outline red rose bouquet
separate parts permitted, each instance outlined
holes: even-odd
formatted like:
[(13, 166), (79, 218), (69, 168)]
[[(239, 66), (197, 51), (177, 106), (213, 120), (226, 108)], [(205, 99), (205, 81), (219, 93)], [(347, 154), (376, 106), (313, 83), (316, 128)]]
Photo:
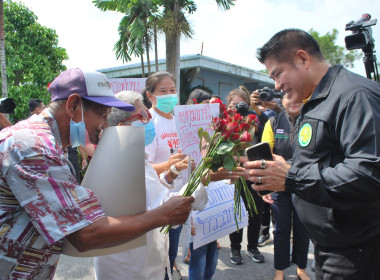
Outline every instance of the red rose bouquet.
[[(238, 113), (231, 110), (223, 111), (223, 116), (214, 118), (212, 122), (214, 133), (211, 137), (208, 133), (201, 128), (197, 131), (200, 139), (200, 147), (203, 139), (208, 143), (208, 147), (206, 155), (200, 162), (196, 168), (192, 173), (187, 186), (182, 196), (188, 196), (192, 195), (202, 181), (207, 178), (205, 186), (209, 184), (209, 170), (215, 172), (222, 167), (228, 170), (233, 170), (237, 168), (238, 162), (235, 158), (239, 159), (243, 154), (245, 149), (250, 146), (255, 130), (256, 116), (251, 114), (244, 118)], [(236, 224), (238, 227), (238, 217), (241, 218), (241, 193), (244, 192), (248, 203), (247, 207), (252, 214), (257, 211), (253, 197), (248, 187), (244, 178), (241, 177), (235, 181), (235, 192), (234, 197), (235, 201), (234, 212)], [(165, 232), (167, 233), (171, 226), (167, 226)]]

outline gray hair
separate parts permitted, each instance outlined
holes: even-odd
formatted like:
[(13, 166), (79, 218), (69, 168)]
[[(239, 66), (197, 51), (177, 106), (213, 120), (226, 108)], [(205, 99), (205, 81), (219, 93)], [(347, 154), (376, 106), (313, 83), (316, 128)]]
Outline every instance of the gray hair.
[[(134, 111), (126, 111), (115, 108), (112, 108), (112, 110), (107, 119), (109, 126), (116, 126), (121, 122), (130, 117), (134, 114)], [(116, 98), (122, 101), (130, 104), (134, 106), (135, 104), (138, 100), (143, 101), (143, 98), (141, 94), (133, 91), (121, 91), (115, 95)]]

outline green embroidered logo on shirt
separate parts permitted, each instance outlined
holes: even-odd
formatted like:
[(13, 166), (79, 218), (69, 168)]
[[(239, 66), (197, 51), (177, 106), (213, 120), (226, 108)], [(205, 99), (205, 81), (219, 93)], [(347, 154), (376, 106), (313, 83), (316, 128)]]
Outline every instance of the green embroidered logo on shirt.
[(305, 123), (301, 128), (299, 134), (299, 143), (301, 147), (305, 147), (309, 145), (311, 141), (312, 137), (312, 128), (310, 124), (309, 123)]

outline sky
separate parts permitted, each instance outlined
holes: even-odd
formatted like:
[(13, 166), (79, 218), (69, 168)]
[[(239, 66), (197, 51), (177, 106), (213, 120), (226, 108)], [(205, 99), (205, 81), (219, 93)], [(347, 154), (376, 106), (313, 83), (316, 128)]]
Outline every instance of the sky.
[[(359, 20), (364, 13), (369, 13), (373, 19), (378, 19), (378, 23), (372, 28), (378, 60), (380, 56), (380, 5), (378, 0), (243, 0), (236, 0), (234, 7), (227, 11), (218, 8), (215, 0), (195, 0), (198, 10), (188, 17), (194, 32), (193, 39), (181, 39), (181, 55), (200, 54), (203, 42), (203, 55), (230, 63), (256, 70), (261, 70), (265, 67), (259, 63), (255, 56), (256, 50), (264, 44), (277, 32), (286, 28), (299, 28), (307, 31), (312, 28), (323, 35), (335, 28), (339, 31), (338, 39), (336, 43), (341, 46), (345, 46), (344, 38), (352, 33), (345, 30), (346, 24), (352, 20)], [(117, 60), (113, 48), (119, 37), (117, 29), (123, 14), (114, 12), (103, 12), (94, 6), (91, 0), (16, 0), (25, 4), (38, 18), (38, 23), (55, 30), (59, 38), (59, 45), (67, 50), (70, 59), (63, 62), (68, 68), (77, 67), (94, 70), (125, 65), (121, 60)], [(161, 34), (158, 47), (159, 59), (165, 59), (165, 52), (164, 35)], [(354, 72), (365, 76), (364, 60), (360, 59), (355, 62)], [(141, 58), (133, 58), (132, 63), (139, 63)], [(152, 49), (150, 60), (154, 60), (154, 53)]]

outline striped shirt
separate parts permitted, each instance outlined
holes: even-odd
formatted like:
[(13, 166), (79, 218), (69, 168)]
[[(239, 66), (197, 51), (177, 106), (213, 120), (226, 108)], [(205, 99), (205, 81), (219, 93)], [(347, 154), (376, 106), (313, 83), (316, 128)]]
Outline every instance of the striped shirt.
[(32, 115), (29, 119), (22, 121), (11, 127), (5, 129), (0, 132), (0, 268), (1, 272), (0, 279), (52, 279), (62, 248), (64, 237), (87, 226), (105, 216), (100, 204), (91, 191), (79, 185), (70, 171), (71, 165), (65, 156), (62, 145), (57, 123), (49, 110), (45, 109), (40, 115)]

